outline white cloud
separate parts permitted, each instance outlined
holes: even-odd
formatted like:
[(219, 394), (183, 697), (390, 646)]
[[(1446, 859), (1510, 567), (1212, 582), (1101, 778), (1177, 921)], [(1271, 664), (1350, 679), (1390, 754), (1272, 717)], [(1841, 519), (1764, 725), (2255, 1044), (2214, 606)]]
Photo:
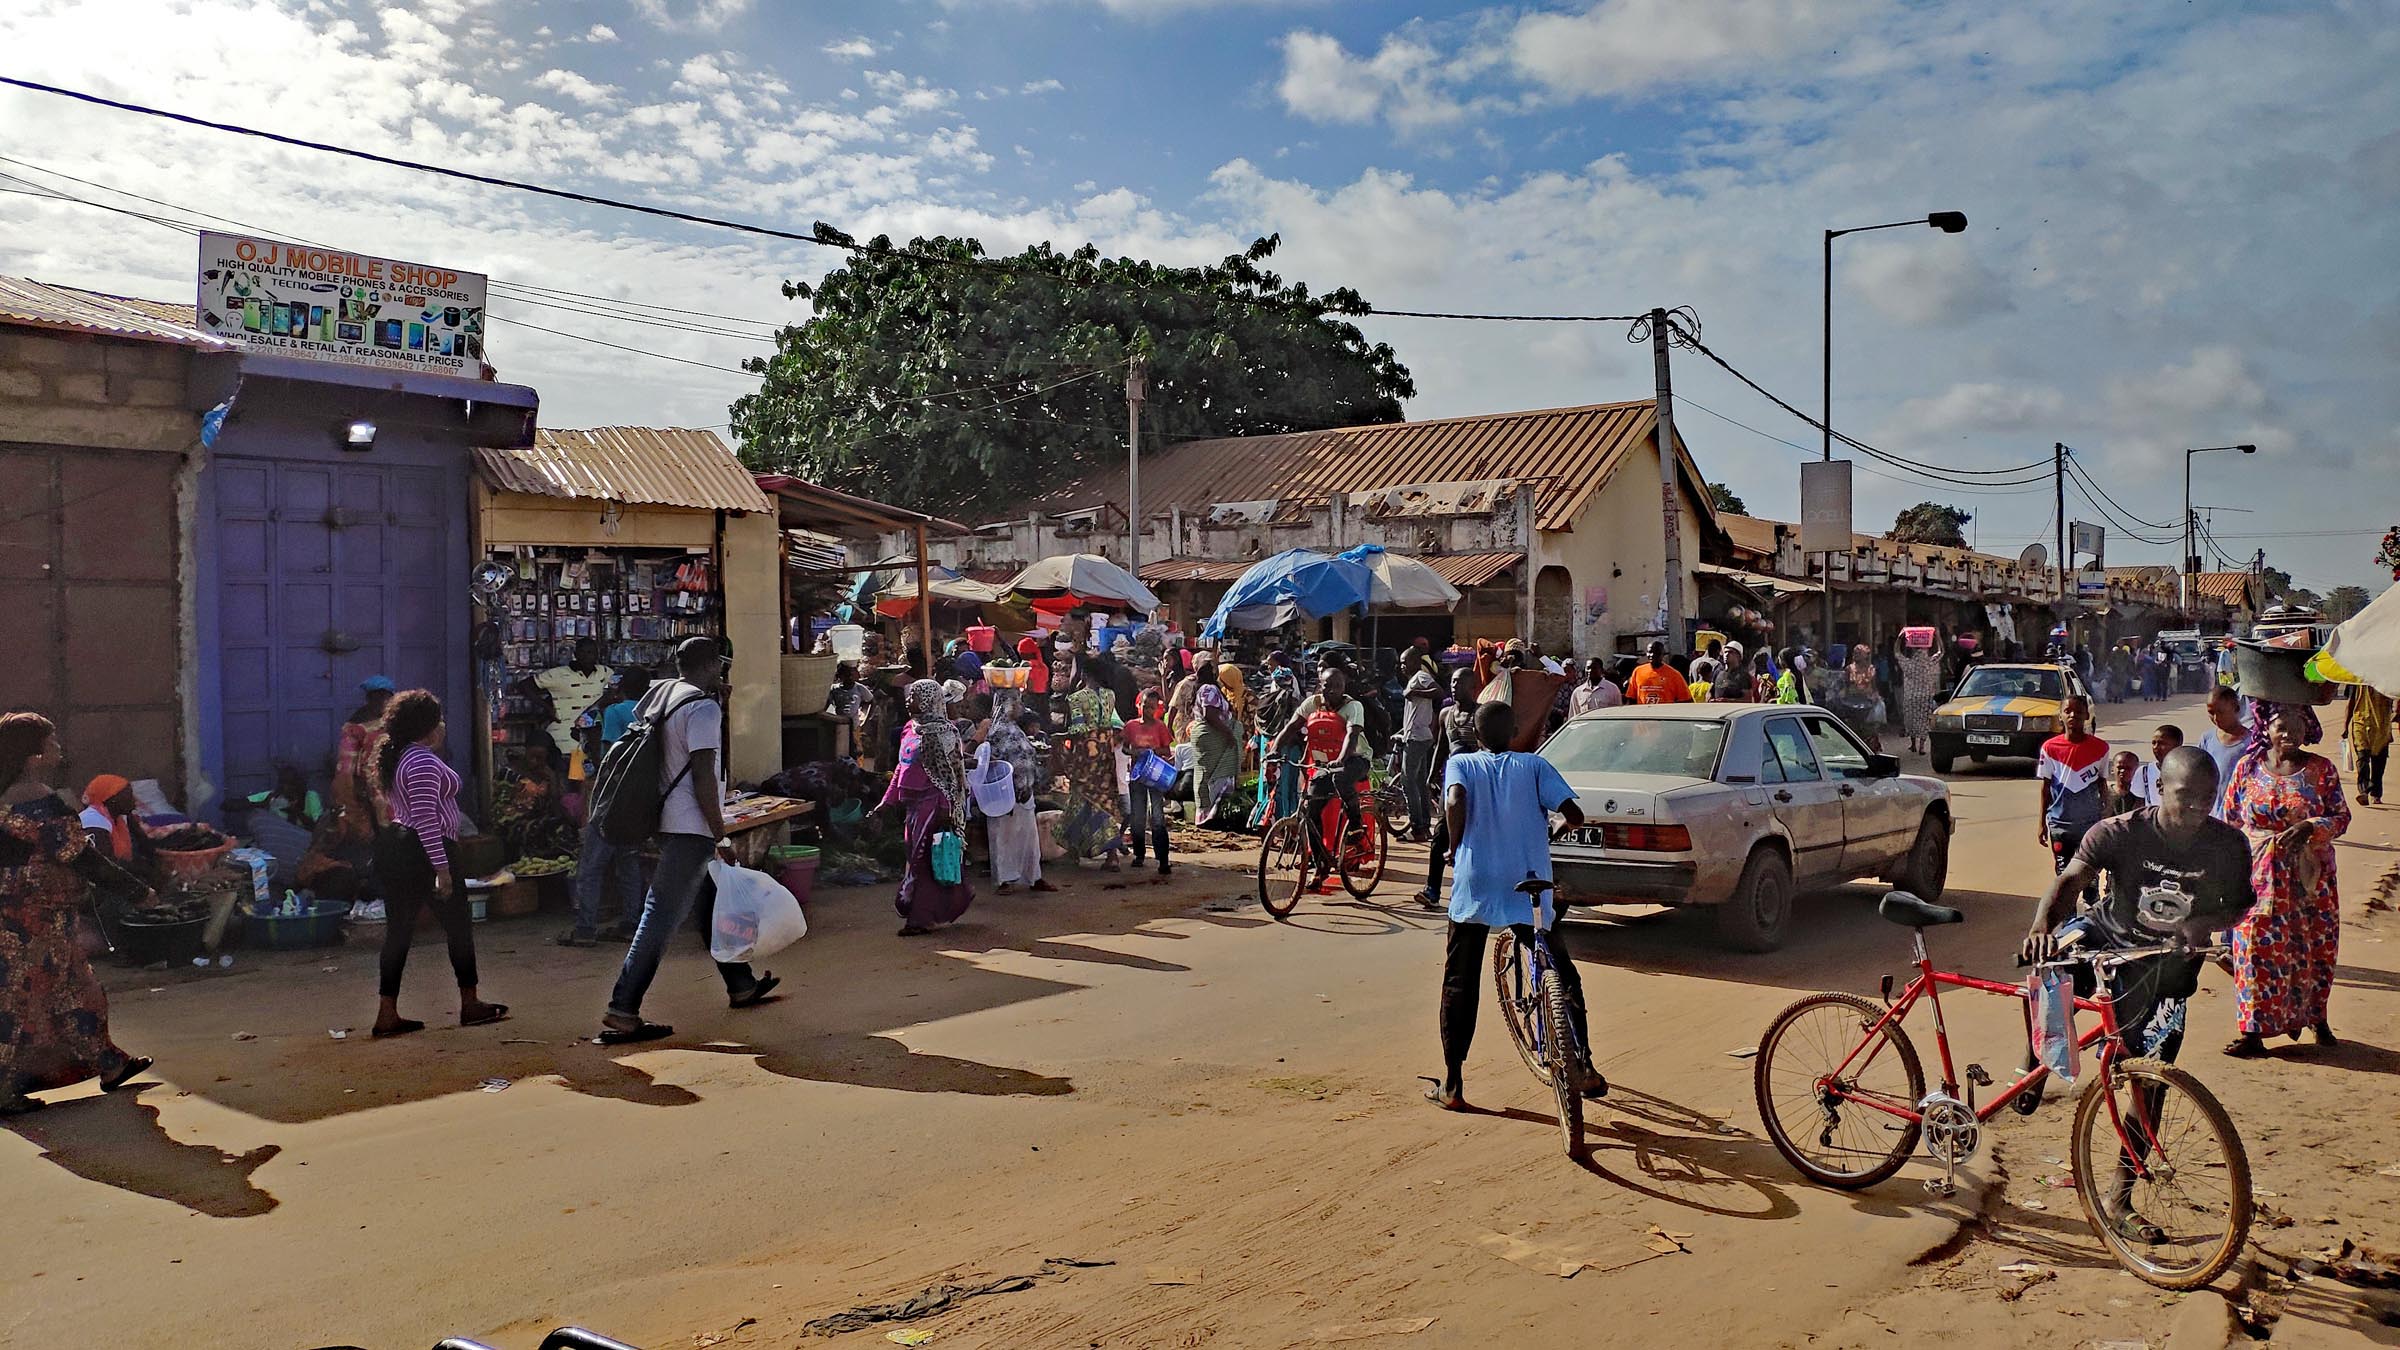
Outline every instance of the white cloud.
[(597, 83), (576, 72), (555, 68), (546, 71), (531, 82), (535, 87), (546, 89), (591, 106), (603, 105), (613, 101), (617, 92), (614, 86)]
[(1364, 125), (1382, 116), (1404, 131), (1454, 123), (1469, 110), (1443, 88), (1450, 75), (1441, 56), (1432, 46), (1400, 36), (1387, 37), (1373, 57), (1356, 57), (1331, 35), (1297, 30), (1282, 40), (1283, 69), (1276, 90), (1286, 110), (1313, 121)]
[(1894, 237), (1899, 231), (1860, 237), (1836, 248), (1853, 250), (1839, 262), (1838, 272), (1848, 290), (1866, 299), (1878, 311), (1894, 321), (1914, 328), (1952, 325), (2011, 309), (2012, 303), (2006, 285), (1976, 249), (1981, 241), (1965, 236), (1937, 236), (1927, 230), (1905, 240)]
[(679, 68), (677, 85), (699, 91), (711, 91), (729, 88), (732, 84), (732, 78), (713, 55), (703, 54), (687, 59)]
[(1034, 96), (1063, 91), (1065, 87), (1062, 81), (1055, 78), (1046, 78), (1023, 83), (1016, 91), (1021, 95)]
[(744, 14), (751, 8), (753, 0), (632, 0), (636, 12), (655, 26), (673, 31), (714, 31)]
[(1524, 75), (1555, 92), (1576, 95), (1621, 95), (1696, 80), (1740, 75), (1805, 55), (1823, 53), (1881, 8), (1884, 0), (1713, 0), (1698, 4), (1675, 0), (1601, 0), (1579, 14), (1535, 13), (1518, 20), (1507, 41), (1508, 56)]
[(916, 114), (932, 112), (946, 106), (956, 98), (955, 91), (933, 86), (920, 77), (912, 77), (897, 71), (869, 71), (863, 73), (871, 91), (902, 113)]
[(618, 34), (606, 24), (595, 24), (584, 34), (584, 41), (596, 45), (612, 43), (618, 40)]
[(858, 60), (873, 59), (878, 53), (878, 48), (865, 37), (854, 37), (827, 44), (820, 49), (827, 55), (844, 60)]

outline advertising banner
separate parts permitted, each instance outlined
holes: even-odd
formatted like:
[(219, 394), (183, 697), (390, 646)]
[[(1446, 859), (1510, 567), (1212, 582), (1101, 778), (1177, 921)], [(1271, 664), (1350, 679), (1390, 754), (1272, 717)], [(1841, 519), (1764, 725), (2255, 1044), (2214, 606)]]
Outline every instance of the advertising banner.
[(1852, 463), (1846, 460), (1804, 461), (1800, 464), (1801, 546), (1803, 553), (1848, 553), (1853, 547), (1852, 504)]
[(482, 371), (487, 278), (481, 274), (249, 236), (204, 232), (200, 237), (198, 327), (245, 347), (329, 362), (480, 378)]

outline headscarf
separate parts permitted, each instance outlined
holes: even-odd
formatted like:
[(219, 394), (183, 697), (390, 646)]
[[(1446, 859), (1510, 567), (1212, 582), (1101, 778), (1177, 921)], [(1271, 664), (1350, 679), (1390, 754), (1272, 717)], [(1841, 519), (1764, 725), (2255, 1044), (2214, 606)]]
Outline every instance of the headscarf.
[(992, 758), (1010, 765), (1018, 803), (1031, 801), (1037, 786), (1038, 767), (1031, 741), (1020, 724), (1023, 705), (1023, 693), (1013, 688), (995, 689), (992, 698), (992, 714), (986, 739)]
[(1250, 711), (1250, 698), (1245, 676), (1240, 668), (1230, 663), (1221, 663), (1216, 667), (1218, 684), (1230, 707), (1237, 727), (1247, 722)]
[(102, 809), (111, 820), (112, 854), (119, 859), (129, 859), (134, 855), (130, 820), (106, 809), (106, 802), (130, 788), (130, 780), (118, 775), (102, 774), (91, 780), (84, 791), (83, 800), (87, 806)]
[(2322, 739), (2322, 727), (2312, 706), (2306, 704), (2277, 702), (2245, 696), (2244, 704), (2249, 724), (2248, 735), (2241, 758), (2263, 757), (2269, 749), (2267, 725), (2276, 716), (2294, 717), (2299, 721), (2302, 745), (2313, 745)]
[(911, 682), (905, 693), (905, 705), (912, 718), (907, 742), (902, 748), (903, 757), (921, 770), (952, 812), (959, 811), (967, 796), (962, 743), (956, 725), (947, 714), (948, 698), (941, 684), (927, 678)]

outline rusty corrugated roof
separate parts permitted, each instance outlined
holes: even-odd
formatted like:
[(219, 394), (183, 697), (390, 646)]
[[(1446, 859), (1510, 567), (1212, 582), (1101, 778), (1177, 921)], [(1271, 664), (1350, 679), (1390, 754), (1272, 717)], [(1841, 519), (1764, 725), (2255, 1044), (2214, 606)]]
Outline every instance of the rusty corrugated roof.
[(231, 343), (197, 329), (192, 305), (146, 300), (0, 275), (0, 322), (213, 350), (230, 350)]
[(765, 513), (775, 509), (751, 474), (712, 431), (677, 428), (605, 427), (579, 430), (540, 428), (533, 445), (521, 448), (479, 448), (476, 455), (487, 481), (497, 490), (534, 495), (711, 510)]
[(1446, 581), (1463, 591), (1483, 585), (1524, 562), (1524, 554), (1517, 552), (1483, 552), (1454, 554), (1420, 555), (1419, 560), (1425, 563)]
[(1231, 561), (1178, 557), (1144, 563), (1138, 572), (1138, 578), (1145, 583), (1189, 582), (1230, 582), (1236, 580), (1259, 560), (1253, 559)]
[[(1536, 491), (1536, 526), (1548, 530), (1567, 530), (1591, 498), (1603, 489), (1630, 452), (1652, 434), (1656, 404), (1648, 399), (1620, 403), (1371, 425), (1299, 433), (1193, 441), (1151, 456), (1142, 463), (1141, 502), (1145, 515), (1178, 507), (1197, 512), (1220, 502), (1322, 502), (1329, 493), (1359, 493), (1408, 485), (1461, 484), (1506, 479), (1529, 483)], [(1017, 505), (1053, 514), (1124, 501), (1126, 473), (1121, 465), (1100, 470)], [(1678, 450), (1707, 523), (1712, 518), (1705, 486), (1678, 435)], [(989, 520), (989, 503), (971, 508)]]
[(2193, 593), (2231, 606), (2250, 603), (2252, 574), (2246, 571), (2195, 572), (2191, 577), (2190, 586)]

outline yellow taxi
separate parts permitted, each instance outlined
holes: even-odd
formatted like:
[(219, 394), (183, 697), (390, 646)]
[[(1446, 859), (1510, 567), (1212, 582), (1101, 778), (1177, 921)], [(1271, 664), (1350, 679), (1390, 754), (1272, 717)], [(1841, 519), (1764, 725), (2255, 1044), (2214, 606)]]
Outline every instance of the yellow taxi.
[(2091, 699), (2091, 693), (2073, 666), (2052, 663), (1980, 664), (1969, 669), (1949, 698), (1936, 709), (1930, 735), (1931, 768), (1946, 773), (1961, 754), (1980, 764), (1993, 756), (2036, 759), (2044, 742), (2063, 730), (2062, 705), (2069, 694)]

